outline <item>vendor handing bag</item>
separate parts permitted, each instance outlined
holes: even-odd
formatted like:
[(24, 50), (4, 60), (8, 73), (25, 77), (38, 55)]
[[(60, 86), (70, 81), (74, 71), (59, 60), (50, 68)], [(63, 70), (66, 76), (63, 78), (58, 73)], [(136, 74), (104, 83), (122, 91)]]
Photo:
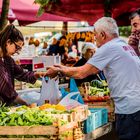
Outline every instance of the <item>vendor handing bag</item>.
[(51, 104), (57, 104), (61, 97), (61, 92), (60, 94), (58, 83), (59, 81), (54, 79), (50, 79), (50, 77), (47, 82), (43, 76), (42, 80), (42, 84), (40, 99), (38, 101), (38, 105), (41, 105), (45, 103), (45, 99), (46, 100)]

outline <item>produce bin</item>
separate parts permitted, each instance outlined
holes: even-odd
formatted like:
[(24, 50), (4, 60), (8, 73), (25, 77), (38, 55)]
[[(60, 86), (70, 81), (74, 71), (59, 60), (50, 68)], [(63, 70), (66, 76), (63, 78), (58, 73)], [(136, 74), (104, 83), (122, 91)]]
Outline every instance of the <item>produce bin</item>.
[[(45, 138), (47, 140), (74, 140), (74, 134), (73, 136), (74, 128), (78, 128), (78, 123), (74, 122), (61, 126), (57, 125), (45, 126), (0, 126), (0, 139), (2, 140), (11, 139), (15, 140), (20, 139), (28, 139), (28, 140), (33, 137), (35, 139), (45, 139), (41, 137), (45, 136)], [(71, 135), (69, 136), (66, 134), (71, 133)], [(8, 137), (9, 135), (9, 139)], [(16, 135), (16, 139), (15, 137)], [(30, 138), (27, 138), (28, 137)]]
[(92, 132), (92, 131), (101, 126), (102, 126), (108, 122), (108, 118), (107, 115), (108, 117), (107, 109), (101, 108), (102, 109), (98, 109), (90, 108), (91, 115), (88, 117), (88, 119), (84, 121), (84, 129), (83, 130), (85, 134)]

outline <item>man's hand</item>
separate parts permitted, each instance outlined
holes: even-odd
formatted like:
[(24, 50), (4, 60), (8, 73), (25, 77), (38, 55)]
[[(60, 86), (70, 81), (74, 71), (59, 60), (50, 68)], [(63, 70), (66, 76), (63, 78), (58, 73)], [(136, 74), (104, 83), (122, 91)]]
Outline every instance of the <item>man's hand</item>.
[(60, 65), (53, 65), (55, 66), (48, 67), (47, 70), (45, 77), (46, 76), (53, 78), (60, 74), (63, 75), (65, 75), (67, 68), (66, 66)]
[(132, 32), (134, 33), (130, 33), (132, 34), (129, 36), (128, 44), (134, 47), (134, 46), (138, 47), (139, 40), (138, 39), (136, 36), (136, 33)]
[(59, 67), (51, 66), (52, 67), (48, 67), (47, 70), (46, 74), (44, 75), (52, 78), (53, 78), (57, 76), (60, 70)]

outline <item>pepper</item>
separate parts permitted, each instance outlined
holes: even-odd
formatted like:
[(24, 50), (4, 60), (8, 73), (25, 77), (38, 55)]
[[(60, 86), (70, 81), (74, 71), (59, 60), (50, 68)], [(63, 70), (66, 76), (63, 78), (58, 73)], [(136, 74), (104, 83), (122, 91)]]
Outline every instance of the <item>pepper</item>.
[(17, 122), (18, 120), (17, 124), (18, 122), (18, 125), (23, 126), (24, 125), (23, 121), (19, 115)]

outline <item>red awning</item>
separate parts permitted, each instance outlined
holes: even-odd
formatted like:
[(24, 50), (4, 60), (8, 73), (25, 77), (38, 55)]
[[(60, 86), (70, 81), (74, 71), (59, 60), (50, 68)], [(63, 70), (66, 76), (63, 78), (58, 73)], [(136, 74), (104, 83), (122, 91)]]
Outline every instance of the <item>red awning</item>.
[(130, 13), (140, 7), (140, 0), (110, 0), (108, 7), (106, 6), (108, 1), (106, 0), (60, 0), (60, 1), (59, 5), (53, 4), (52, 7), (51, 11), (48, 11), (47, 7), (45, 7), (46, 12), (48, 12), (57, 15), (68, 17), (76, 19), (88, 21), (91, 24), (93, 24), (96, 20), (105, 15), (105, 11), (111, 12), (112, 17), (116, 19), (119, 26), (120, 25), (130, 25), (130, 23), (128, 19)]
[(116, 19), (119, 25), (130, 25), (129, 17), (132, 12), (139, 8), (140, 8), (140, 0), (118, 0), (120, 1), (115, 1), (117, 2), (113, 3), (111, 7), (112, 7), (112, 17)]
[[(47, 13), (45, 13), (40, 17), (35, 16), (37, 15), (37, 10), (38, 12), (39, 6), (35, 4), (34, 5), (34, 0), (10, 0), (9, 14), (8, 17), (9, 20), (13, 20), (17, 19), (18, 20), (20, 24), (24, 25), (35, 22), (44, 20), (47, 21), (78, 21), (72, 18), (65, 17), (54, 15)], [(0, 11), (1, 13), (2, 5), (2, 0), (0, 0)]]

